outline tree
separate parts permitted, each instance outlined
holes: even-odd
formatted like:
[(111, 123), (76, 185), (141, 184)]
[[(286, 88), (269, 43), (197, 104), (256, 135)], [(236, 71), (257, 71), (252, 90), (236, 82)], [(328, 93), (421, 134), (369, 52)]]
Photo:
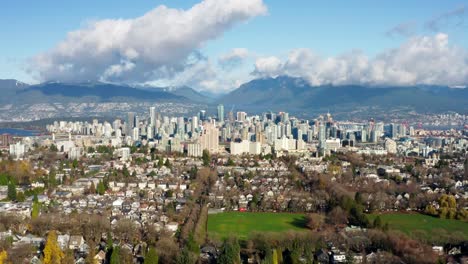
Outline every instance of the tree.
[(40, 212), (40, 206), (39, 202), (35, 201), (34, 200), (31, 212), (31, 218), (34, 219), (38, 217)]
[(16, 200), (19, 202), (23, 202), (27, 199), (26, 198), (23, 192), (18, 192), (17, 195)]
[(110, 259), (110, 264), (120, 264), (120, 248), (121, 247), (117, 246), (113, 248), (112, 253)]
[(324, 222), (324, 218), (322, 215), (318, 214), (308, 214), (306, 218), (306, 225), (309, 229), (314, 230), (320, 229)]
[(168, 158), (166, 158), (166, 160), (164, 164), (165, 167), (170, 168), (171, 168), (171, 164)]
[(378, 216), (374, 219), (373, 223), (373, 227), (376, 228), (381, 228), (382, 226), (382, 221), (380, 216)]
[(238, 241), (237, 238), (229, 238), (231, 239), (226, 239), (223, 244), (223, 246), (221, 254), (218, 260), (218, 264), (240, 264), (240, 246)]
[(51, 150), (49, 151), (55, 152), (59, 151), (58, 150), (57, 146), (53, 144), (52, 144), (49, 149)]
[(67, 249), (64, 255), (64, 259), (63, 257), (62, 263), (74, 263), (75, 261), (74, 254), (73, 250), (68, 249), (68, 251)]
[(97, 193), (100, 195), (104, 195), (104, 194), (106, 190), (106, 188), (103, 182), (101, 181), (100, 181), (97, 186)]
[(158, 162), (157, 167), (160, 168), (164, 165), (164, 161), (163, 158), (159, 158)]
[(7, 262), (7, 258), (8, 256), (7, 251), (3, 250), (0, 253), (0, 264), (6, 264)]
[(336, 206), (338, 207), (335, 207), (329, 212), (327, 216), (327, 220), (329, 223), (337, 225), (342, 224), (346, 224), (347, 222), (347, 212), (343, 210), (340, 206)]
[(229, 166), (234, 166), (235, 164), (233, 160), (229, 157), (226, 165)]
[(196, 260), (190, 251), (186, 248), (184, 248), (180, 254), (179, 253), (176, 260), (176, 264), (194, 264)]
[(195, 240), (193, 233), (194, 232), (190, 232), (189, 237), (188, 235), (187, 246), (188, 250), (198, 255), (200, 252), (200, 248), (199, 246)]
[(144, 264), (158, 264), (158, 256), (155, 248), (153, 247), (151, 247), (148, 251), (146, 255), (144, 260)]
[(64, 254), (61, 250), (58, 244), (57, 239), (57, 235), (55, 230), (51, 230), (48, 234), (47, 241), (44, 250), (44, 259), (43, 263), (46, 264), (59, 264), (61, 263), (63, 258), (64, 258)]
[(10, 182), (8, 185), (7, 193), (7, 197), (9, 200), (14, 201), (17, 199), (16, 184), (14, 182)]
[(92, 182), (90, 187), (89, 190), (90, 195), (91, 194), (95, 194), (96, 192), (96, 188), (94, 184), (94, 182)]
[(203, 165), (205, 166), (209, 166), (211, 159), (209, 151), (206, 149), (204, 150), (203, 151), (202, 155)]

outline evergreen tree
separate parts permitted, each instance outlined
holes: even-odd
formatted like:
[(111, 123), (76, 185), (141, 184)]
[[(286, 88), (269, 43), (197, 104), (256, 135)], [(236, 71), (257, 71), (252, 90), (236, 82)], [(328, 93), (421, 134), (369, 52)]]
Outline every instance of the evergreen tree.
[(97, 186), (97, 193), (100, 195), (104, 195), (104, 194), (106, 190), (106, 188), (103, 182), (101, 181), (100, 181)]
[(203, 165), (205, 166), (209, 166), (211, 159), (209, 151), (205, 149), (205, 151), (204, 149), (202, 155)]
[(235, 165), (234, 161), (230, 158), (228, 158), (227, 165), (228, 166), (234, 166)]
[(110, 259), (110, 264), (120, 264), (120, 247), (118, 246), (113, 248), (112, 253)]
[(226, 239), (223, 244), (223, 246), (221, 254), (218, 260), (218, 264), (240, 264), (240, 246), (238, 241), (237, 238), (229, 238), (231, 239)]
[(171, 168), (171, 165), (169, 159), (167, 158), (164, 164), (165, 167), (170, 168)]
[(36, 201), (34, 202), (33, 203), (31, 214), (31, 218), (34, 219), (38, 217), (40, 212), (40, 206), (39, 202)]
[(16, 186), (17, 185), (13, 182), (10, 182), (8, 185), (7, 194), (7, 198), (12, 201), (15, 201), (17, 197)]
[(51, 230), (48, 234), (47, 241), (44, 250), (44, 258), (43, 263), (46, 264), (61, 264), (62, 261), (64, 257), (64, 253), (61, 250), (58, 244), (57, 239), (57, 235), (55, 230)]
[(163, 158), (159, 158), (158, 162), (157, 167), (160, 168), (164, 165), (164, 161)]
[(374, 228), (381, 228), (382, 226), (382, 221), (380, 216), (377, 216), (374, 220), (373, 224)]
[(189, 235), (187, 243), (187, 246), (188, 250), (198, 255), (200, 252), (200, 248), (196, 241), (195, 242), (194, 236), (192, 231)]
[(151, 247), (147, 253), (144, 260), (144, 264), (158, 264), (159, 259), (155, 248), (153, 247)]

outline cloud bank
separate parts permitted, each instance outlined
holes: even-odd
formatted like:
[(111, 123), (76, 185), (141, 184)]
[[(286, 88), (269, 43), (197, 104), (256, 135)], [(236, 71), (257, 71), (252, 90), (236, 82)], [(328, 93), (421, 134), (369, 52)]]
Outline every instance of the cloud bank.
[(69, 33), (56, 47), (33, 58), (28, 70), (41, 81), (57, 80), (62, 81), (72, 81), (95, 80), (121, 82), (133, 82), (138, 83), (173, 77), (178, 74), (188, 75), (199, 70), (199, 64), (203, 65), (204, 58), (197, 52), (207, 41), (215, 39), (236, 24), (246, 21), (253, 17), (266, 14), (267, 9), (262, 0), (205, 0), (187, 10), (172, 9), (165, 6), (160, 6), (135, 19), (109, 19), (93, 22), (86, 27)]
[(455, 86), (468, 84), (468, 51), (463, 48), (449, 45), (448, 35), (440, 33), (433, 36), (425, 36), (413, 37), (399, 47), (385, 51), (372, 58), (370, 58), (359, 51), (354, 51), (335, 57), (323, 57), (308, 49), (296, 49), (291, 51), (284, 61), (276, 57), (268, 57), (258, 58), (255, 63), (255, 68), (252, 74), (257, 77), (287, 75), (303, 77), (313, 85), (323, 85), (327, 84), (340, 85), (351, 84), (374, 85), (414, 85), (418, 84), (439, 85), (446, 85)]
[(243, 60), (244, 60), (249, 56), (249, 52), (248, 49), (242, 48), (234, 48), (229, 52), (220, 56), (218, 60), (218, 63), (224, 68), (232, 68), (241, 64)]

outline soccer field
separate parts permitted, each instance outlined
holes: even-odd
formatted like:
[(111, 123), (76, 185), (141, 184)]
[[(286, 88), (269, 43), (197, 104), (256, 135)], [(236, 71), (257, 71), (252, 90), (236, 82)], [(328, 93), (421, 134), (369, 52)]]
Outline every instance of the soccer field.
[(254, 232), (274, 232), (297, 231), (308, 231), (305, 227), (305, 214), (275, 213), (262, 213), (240, 212), (226, 212), (222, 213), (209, 215), (208, 220), (208, 232), (210, 237), (220, 239), (230, 236), (235, 236), (241, 239), (245, 239)]
[(371, 222), (379, 215), (381, 218), (383, 223), (388, 223), (390, 229), (401, 231), (411, 236), (431, 240), (438, 240), (446, 236), (458, 236), (468, 241), (468, 223), (458, 220), (443, 219), (416, 213), (389, 213), (389, 214), (372, 214), (368, 215)]

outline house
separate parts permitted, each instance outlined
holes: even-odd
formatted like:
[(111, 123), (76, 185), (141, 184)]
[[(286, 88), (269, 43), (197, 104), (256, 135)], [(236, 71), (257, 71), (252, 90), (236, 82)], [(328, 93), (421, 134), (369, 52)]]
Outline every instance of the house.
[(329, 255), (326, 250), (322, 249), (320, 249), (315, 253), (314, 257), (317, 262), (322, 264), (328, 263), (326, 264), (330, 263), (330, 259)]
[(444, 253), (444, 251), (443, 246), (433, 246), (432, 248), (433, 252), (439, 255), (443, 255)]
[(69, 242), (69, 249), (73, 250), (77, 250), (85, 244), (85, 240), (84, 240), (83, 236), (71, 236)]
[(94, 257), (95, 262), (99, 264), (105, 263), (104, 262), (106, 258), (106, 253), (102, 250), (100, 250)]
[(112, 206), (115, 208), (122, 208), (123, 202), (123, 200), (119, 199), (118, 199), (116, 200), (112, 203)]
[(166, 229), (172, 232), (176, 232), (178, 228), (178, 223), (174, 222), (171, 222), (167, 223), (165, 227), (166, 227)]
[(45, 239), (41, 237), (37, 237), (31, 234), (29, 234), (25, 236), (20, 238), (20, 240), (16, 243), (23, 244), (28, 244), (33, 245), (36, 247), (40, 247), (45, 243)]
[(69, 244), (70, 236), (67, 234), (63, 235), (58, 235), (57, 237), (57, 241), (59, 246), (64, 252), (66, 248), (67, 248)]
[(459, 247), (454, 247), (448, 251), (448, 254), (451, 255), (457, 255), (461, 254), (461, 248)]

